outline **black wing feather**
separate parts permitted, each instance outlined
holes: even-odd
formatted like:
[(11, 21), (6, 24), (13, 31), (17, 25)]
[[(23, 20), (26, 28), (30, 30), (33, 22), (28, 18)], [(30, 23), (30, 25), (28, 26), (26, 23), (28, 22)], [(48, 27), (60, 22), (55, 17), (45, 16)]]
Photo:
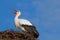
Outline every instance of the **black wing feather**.
[(28, 33), (32, 34), (36, 39), (39, 35), (38, 31), (37, 31), (35, 26), (27, 25), (20, 25), (23, 27), (28, 31)]

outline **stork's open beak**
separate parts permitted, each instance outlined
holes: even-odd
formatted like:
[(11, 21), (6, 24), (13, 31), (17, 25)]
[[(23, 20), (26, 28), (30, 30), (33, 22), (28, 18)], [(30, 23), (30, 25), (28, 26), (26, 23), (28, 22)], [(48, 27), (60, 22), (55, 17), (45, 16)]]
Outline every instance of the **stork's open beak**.
[(14, 14), (18, 15), (16, 14), (20, 13), (16, 10), (14, 10)]
[(17, 10), (14, 10), (14, 14), (18, 13), (17, 12)]

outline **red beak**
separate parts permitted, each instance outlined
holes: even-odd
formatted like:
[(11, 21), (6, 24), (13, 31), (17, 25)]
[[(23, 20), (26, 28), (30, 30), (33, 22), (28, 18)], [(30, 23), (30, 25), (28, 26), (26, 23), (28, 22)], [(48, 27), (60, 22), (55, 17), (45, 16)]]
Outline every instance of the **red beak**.
[(16, 14), (17, 10), (14, 10), (14, 14)]

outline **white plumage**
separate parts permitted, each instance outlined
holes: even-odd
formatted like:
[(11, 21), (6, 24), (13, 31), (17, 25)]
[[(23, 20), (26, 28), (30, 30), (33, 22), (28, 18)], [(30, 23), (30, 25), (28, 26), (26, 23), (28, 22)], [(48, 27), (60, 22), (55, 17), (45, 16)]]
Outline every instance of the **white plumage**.
[(15, 16), (14, 20), (16, 27), (20, 28), (21, 30), (26, 31), (23, 26), (22, 28), (21, 25), (33, 25), (30, 23), (31, 22), (25, 19), (21, 19), (17, 18), (21, 15), (21, 12), (19, 11), (15, 11), (16, 16)]
[(19, 19), (20, 21), (21, 26), (22, 24), (27, 25), (33, 25), (30, 23), (31, 22), (25, 19)]
[(39, 34), (36, 29), (32, 24), (31, 22), (25, 19), (21, 19), (17, 18), (21, 15), (21, 12), (19, 11), (15, 11), (16, 17), (15, 15), (14, 22), (17, 28), (19, 28), (23, 31), (28, 32), (34, 35), (35, 38), (36, 36), (36, 39), (39, 35)]

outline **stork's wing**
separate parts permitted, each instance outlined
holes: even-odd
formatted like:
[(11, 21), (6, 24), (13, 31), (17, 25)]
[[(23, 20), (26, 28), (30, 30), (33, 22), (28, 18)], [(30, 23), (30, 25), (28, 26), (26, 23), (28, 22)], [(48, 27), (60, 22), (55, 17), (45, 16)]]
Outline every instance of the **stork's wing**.
[(22, 24), (27, 25), (31, 25), (33, 24), (29, 21), (25, 19), (19, 19), (19, 22), (22, 26)]
[(25, 30), (29, 32), (28, 33), (32, 34), (36, 39), (39, 35), (39, 34), (36, 29), (35, 26), (29, 25), (22, 25), (20, 26), (24, 27)]

